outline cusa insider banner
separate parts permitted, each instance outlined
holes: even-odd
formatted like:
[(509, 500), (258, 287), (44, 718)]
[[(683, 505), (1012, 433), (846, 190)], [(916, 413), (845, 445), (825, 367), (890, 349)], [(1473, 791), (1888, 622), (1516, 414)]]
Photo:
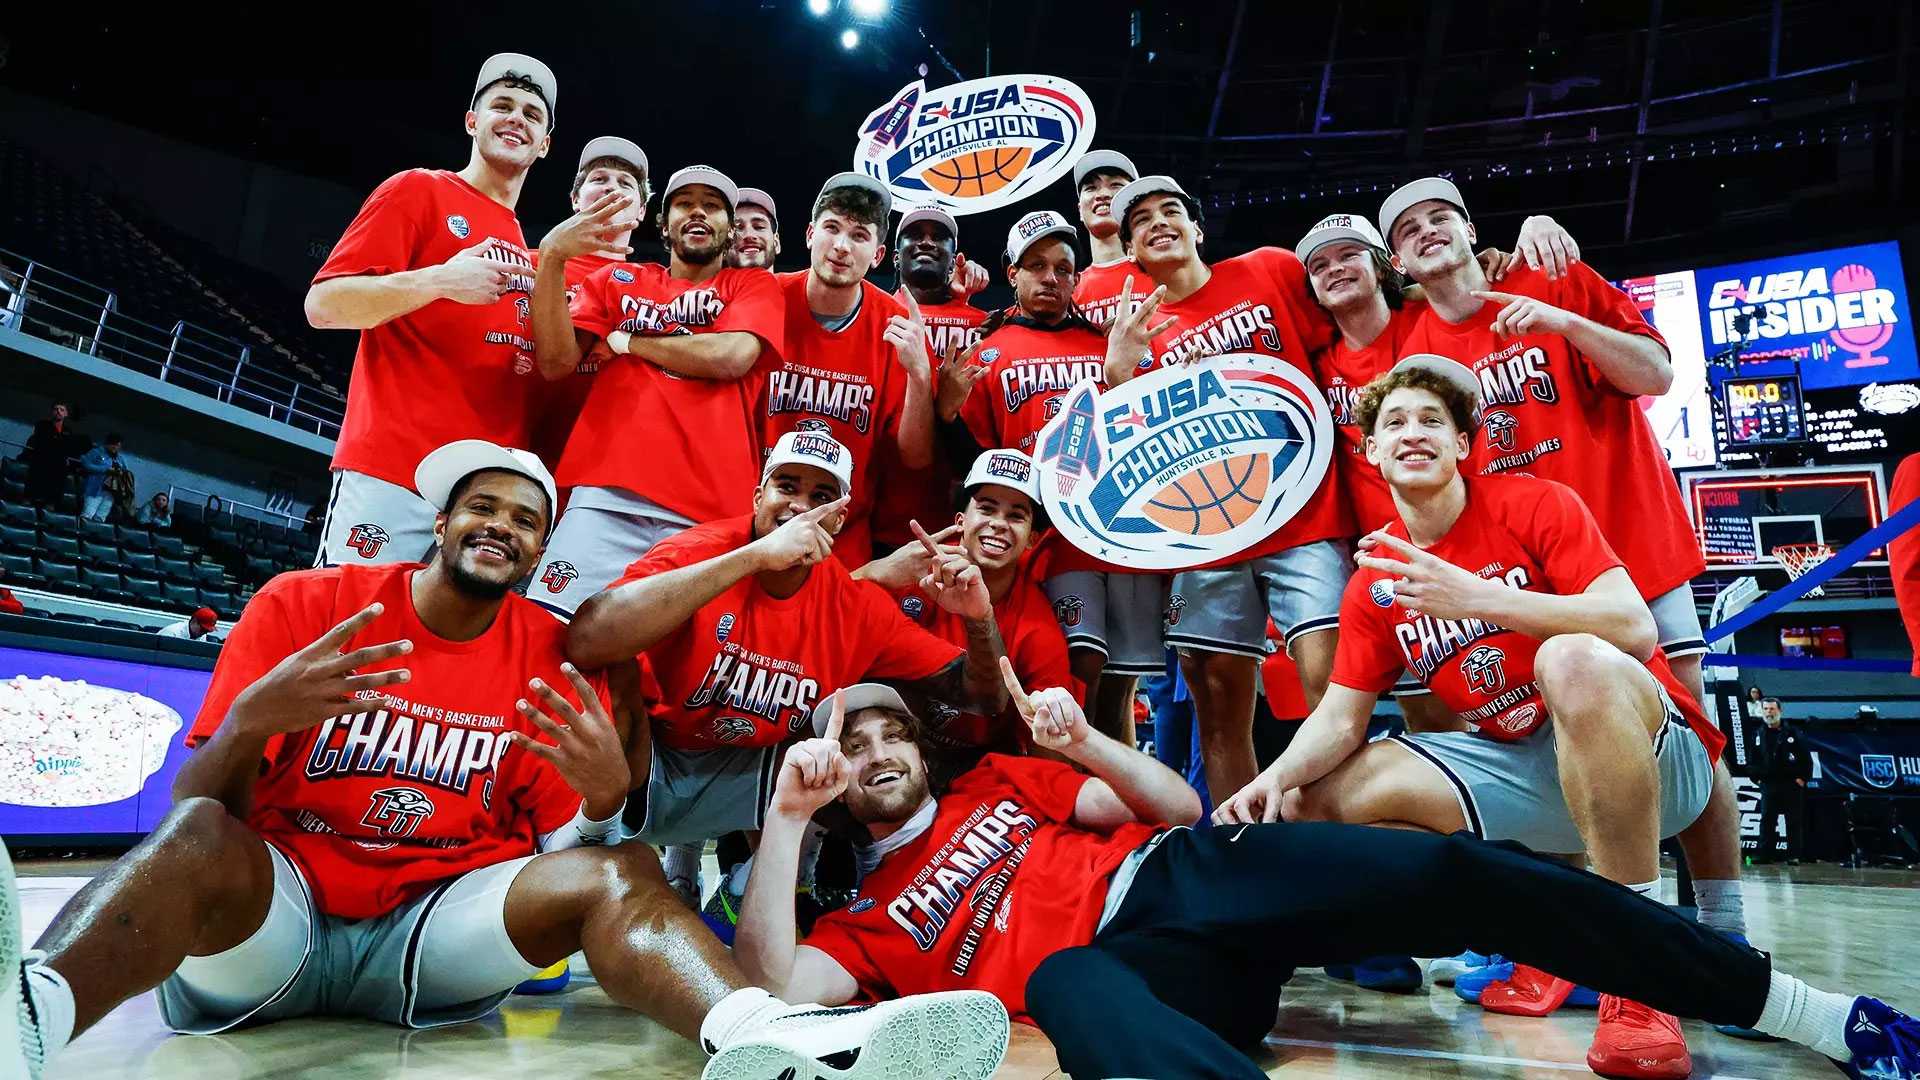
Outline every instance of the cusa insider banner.
[(1696, 270), (1702, 343), (1708, 356), (1723, 351), (1742, 338), (1733, 326), (1737, 315), (1753, 314), (1755, 338), (1740, 359), (1739, 375), (1792, 374), (1797, 359), (1804, 387), (1814, 390), (1920, 378), (1919, 368), (1898, 242), (1889, 241)]

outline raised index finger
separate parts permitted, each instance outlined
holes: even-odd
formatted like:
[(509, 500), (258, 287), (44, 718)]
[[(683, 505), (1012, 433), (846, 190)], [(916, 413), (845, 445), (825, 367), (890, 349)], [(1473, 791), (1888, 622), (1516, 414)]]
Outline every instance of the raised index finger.
[(384, 610), (383, 605), (376, 602), (367, 606), (334, 627), (308, 647), (309, 651), (323, 654), (339, 652), (360, 631), (372, 623)]
[(815, 522), (844, 507), (850, 501), (850, 493), (843, 495), (834, 501), (817, 506), (798, 515), (794, 520), (809, 522)]
[(1034, 716), (1034, 707), (1031, 699), (1024, 690), (1009, 658), (1002, 656), (1000, 660), (1000, 667), (1003, 679), (1012, 700), (1023, 718), (1030, 719)]
[(1505, 304), (1520, 301), (1527, 298), (1496, 290), (1475, 290), (1470, 294), (1483, 299), (1495, 301)]
[(1384, 531), (1376, 531), (1372, 536), (1385, 545), (1403, 554), (1414, 557), (1426, 556), (1426, 552), (1409, 542)]
[(836, 690), (833, 695), (833, 705), (831, 710), (828, 724), (822, 737), (836, 743), (840, 740), (845, 720), (845, 714), (844, 691)]
[(934, 538), (927, 534), (923, 527), (915, 520), (910, 519), (909, 524), (911, 530), (919, 542), (930, 556), (939, 558), (942, 554)]
[(916, 323), (923, 323), (921, 311), (916, 299), (913, 294), (911, 289), (903, 289), (902, 294), (905, 307), (911, 320)]

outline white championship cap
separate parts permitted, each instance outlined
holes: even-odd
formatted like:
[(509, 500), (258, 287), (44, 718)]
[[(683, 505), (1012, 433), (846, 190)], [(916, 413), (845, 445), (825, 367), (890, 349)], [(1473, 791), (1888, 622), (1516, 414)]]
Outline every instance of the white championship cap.
[(525, 54), (508, 52), (491, 55), (481, 66), (473, 91), (474, 96), (491, 83), (510, 77), (523, 79), (533, 84), (545, 101), (549, 113), (548, 120), (549, 131), (553, 126), (553, 115), (557, 110), (557, 81), (552, 71), (545, 63)]
[(934, 206), (913, 207), (906, 211), (898, 224), (895, 243), (897, 248), (901, 236), (909, 225), (921, 221), (932, 221), (942, 224), (955, 239), (957, 244), (958, 234), (957, 222), (952, 215), (942, 208)]
[(777, 208), (771, 195), (763, 189), (744, 186), (737, 189), (736, 206), (756, 206), (765, 210), (777, 228), (778, 218)]
[(1072, 174), (1076, 190), (1088, 174), (1097, 171), (1110, 171), (1122, 174), (1130, 181), (1139, 178), (1139, 171), (1128, 157), (1118, 152), (1110, 150), (1093, 150), (1084, 154), (1074, 163)]
[(731, 211), (738, 201), (738, 188), (730, 178), (715, 168), (705, 165), (694, 165), (680, 168), (672, 174), (661, 194), (661, 207), (665, 207), (679, 189), (694, 185), (707, 185), (720, 192), (726, 200)]
[(1175, 194), (1185, 198), (1190, 198), (1181, 186), (1172, 178), (1163, 174), (1137, 178), (1120, 190), (1113, 198), (1110, 211), (1124, 230), (1131, 210), (1137, 202), (1151, 195), (1165, 193)]
[[(844, 699), (845, 714), (849, 716), (863, 709), (885, 708), (909, 715), (913, 714), (899, 693), (891, 687), (880, 683), (858, 683), (839, 690)], [(829, 693), (822, 696), (812, 712), (812, 728), (815, 737), (824, 737), (832, 715), (834, 695)]]
[(762, 482), (780, 466), (786, 464), (804, 464), (825, 470), (837, 480), (843, 495), (850, 491), (853, 474), (853, 458), (850, 449), (825, 432), (807, 431), (793, 431), (780, 436), (771, 451), (763, 468)]
[(1025, 252), (1042, 239), (1056, 235), (1064, 236), (1070, 243), (1077, 235), (1077, 229), (1062, 215), (1050, 209), (1028, 213), (1020, 218), (1009, 230), (1005, 255), (1009, 264), (1018, 264)]
[(1027, 497), (1037, 511), (1043, 508), (1033, 462), (1027, 454), (1015, 449), (997, 449), (987, 451), (978, 456), (969, 470), (962, 488), (969, 492), (979, 486), (991, 484), (1010, 488)]
[(476, 471), (495, 470), (511, 472), (528, 477), (540, 485), (549, 500), (547, 532), (551, 534), (558, 505), (556, 484), (551, 474), (537, 456), (527, 450), (508, 448), (485, 440), (465, 439), (446, 444), (426, 455), (416, 468), (415, 483), (418, 494), (438, 511), (443, 509), (462, 480)]
[[(872, 192), (880, 198), (882, 221), (891, 213), (893, 196), (891, 190), (879, 180), (860, 172), (852, 171), (844, 171), (831, 176), (822, 186), (819, 195), (823, 195), (835, 188), (858, 188)], [(819, 205), (819, 196), (816, 196), (814, 207)]]
[(1378, 215), (1379, 231), (1382, 236), (1390, 237), (1396, 220), (1415, 204), (1430, 200), (1443, 200), (1459, 208), (1463, 215), (1470, 216), (1457, 186), (1447, 179), (1440, 177), (1428, 177), (1413, 181), (1395, 190), (1383, 201)]
[(1402, 358), (1391, 368), (1389, 374), (1399, 373), (1404, 370), (1421, 370), (1436, 375), (1469, 395), (1474, 403), (1473, 411), (1476, 422), (1482, 407), (1481, 386), (1478, 378), (1470, 368), (1451, 358), (1429, 353), (1415, 353)]
[(644, 151), (635, 143), (630, 140), (615, 136), (601, 136), (590, 140), (583, 149), (576, 169), (585, 169), (590, 162), (603, 158), (613, 158), (628, 164), (644, 178), (650, 175), (648, 159)]
[(1374, 248), (1385, 250), (1385, 245), (1373, 224), (1362, 216), (1350, 214), (1333, 214), (1322, 219), (1310, 228), (1296, 246), (1295, 253), (1302, 263), (1307, 262), (1318, 248), (1328, 244), (1343, 241), (1355, 241)]

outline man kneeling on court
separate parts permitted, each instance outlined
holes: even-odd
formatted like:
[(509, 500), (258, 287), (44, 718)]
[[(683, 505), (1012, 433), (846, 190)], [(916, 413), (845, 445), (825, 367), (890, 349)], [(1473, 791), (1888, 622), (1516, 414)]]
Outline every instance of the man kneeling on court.
[[(1461, 469), (1479, 409), (1479, 382), (1468, 368), (1444, 357), (1418, 353), (1365, 386), (1355, 410), (1369, 458), (1388, 482), (1399, 518), (1362, 539), (1357, 570), (1343, 597), (1333, 685), (1282, 757), (1219, 810), (1218, 821), (1321, 820), (1416, 827), (1446, 834), (1465, 829), (1487, 840), (1516, 840), (1537, 851), (1588, 854), (1597, 873), (1650, 897), (1658, 890), (1658, 842), (1690, 825), (1705, 805), (1724, 738), (1681, 687), (1655, 643), (1655, 621), (1579, 496), (1557, 482), (1521, 475), (1468, 478)], [(1691, 1061), (1674, 1018), (1604, 998), (1589, 1064), (1606, 1075), (1685, 1076)], [(1368, 744), (1364, 734), (1375, 701), (1404, 669), (1411, 672), (1475, 731), (1408, 734)], [(1509, 1010), (1485, 996), (1482, 1004), (1497, 1011), (1551, 1012), (1574, 987), (1562, 977), (1542, 991), (1553, 999)]]
[(424, 1028), (480, 1019), (530, 975), (582, 948), (607, 995), (707, 1047), (710, 1078), (816, 1071), (817, 1056), (858, 1051), (896, 1062), (897, 1075), (928, 1075), (921, 1028), (964, 1020), (961, 1051), (998, 1061), (1006, 1023), (988, 995), (916, 1000), (897, 1018), (792, 1009), (744, 980), (730, 956), (669, 889), (649, 848), (607, 847), (628, 789), (628, 766), (599, 685), (562, 660), (566, 627), (510, 589), (539, 559), (553, 522), (554, 482), (534, 454), (470, 439), (443, 446), (419, 463), (415, 486), (440, 511), (432, 563), (340, 567), (280, 575), (255, 596), (229, 639), (188, 742), (195, 747), (175, 782), (176, 805), (148, 838), (78, 893), (23, 961), (10, 865), (0, 859), (0, 1073), (45, 1075), (44, 1060), (127, 998), (157, 985), (161, 1015), (175, 1031), (204, 1034), (300, 1016), (350, 1016)]
[[(1474, 838), (1326, 823), (1253, 825), (1198, 832), (1181, 827), (1201, 809), (1191, 788), (1160, 763), (1091, 729), (1070, 692), (1057, 687), (1026, 695), (1006, 665), (1008, 687), (1037, 744), (1055, 749), (1088, 771), (1050, 760), (989, 755), (936, 795), (919, 738), (920, 720), (883, 684), (853, 685), (813, 711), (815, 737), (788, 749), (760, 843), (734, 949), (743, 969), (789, 1000), (833, 1003), (975, 987), (994, 993), (1016, 1017), (1043, 1028), (1075, 1080), (1121, 1077), (1263, 1078), (1266, 1074), (1242, 1053), (1272, 1030), (1279, 996), (1293, 969), (1386, 954), (1449, 955), (1469, 946), (1508, 955), (1685, 1015), (1750, 1024), (1859, 1066), (1916, 1068), (1920, 1024), (1876, 1000), (1824, 993), (1772, 968), (1768, 957), (1585, 871)], [(865, 877), (852, 904), (822, 917), (804, 943), (798, 941), (791, 899), (800, 839), (815, 812), (838, 798), (875, 841), (860, 851)], [(1511, 898), (1525, 897), (1531, 917), (1515, 918)]]

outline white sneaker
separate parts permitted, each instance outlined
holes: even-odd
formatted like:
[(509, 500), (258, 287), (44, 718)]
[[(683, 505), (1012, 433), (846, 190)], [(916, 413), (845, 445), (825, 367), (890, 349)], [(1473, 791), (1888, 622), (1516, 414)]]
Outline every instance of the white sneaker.
[(703, 1044), (714, 1056), (702, 1073), (702, 1080), (989, 1080), (1005, 1056), (1009, 1035), (1009, 1017), (1002, 1003), (988, 992), (968, 990), (925, 994), (864, 1006), (781, 1005), (753, 1023), (740, 1024), (722, 1046), (714, 1046), (703, 1029)]
[(39, 1080), (44, 1062), (44, 1051), (38, 1022), (27, 994), (22, 937), (21, 913), (13, 868), (4, 846), (0, 843), (0, 1066), (7, 1075)]

